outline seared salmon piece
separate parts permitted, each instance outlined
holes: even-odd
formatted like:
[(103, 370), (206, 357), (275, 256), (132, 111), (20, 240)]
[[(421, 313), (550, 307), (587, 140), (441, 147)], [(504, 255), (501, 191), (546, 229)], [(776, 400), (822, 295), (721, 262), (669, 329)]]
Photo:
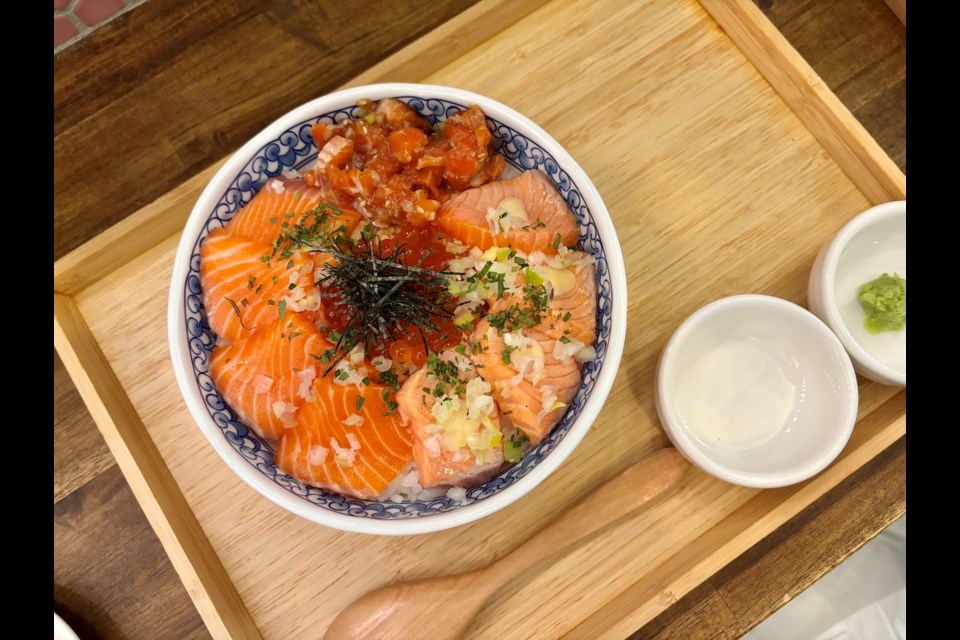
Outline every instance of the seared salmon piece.
[(317, 359), (331, 345), (312, 323), (299, 313), (289, 312), (282, 321), (278, 316), (268, 325), (227, 346), (215, 347), (211, 356), (209, 373), (224, 399), (244, 423), (249, 426), (260, 436), (270, 440), (278, 440), (286, 429), (294, 426), (297, 409), (309, 395), (313, 378), (321, 373)]
[(255, 241), (229, 233), (226, 229), (217, 229), (208, 234), (200, 248), (200, 277), (204, 304), (211, 329), (222, 337), (234, 342), (261, 327), (267, 326), (279, 317), (281, 301), (297, 296), (317, 295), (313, 288), (314, 263), (302, 254), (296, 253), (286, 260), (270, 260), (271, 248)]
[[(359, 213), (342, 207), (332, 190), (321, 185), (311, 187), (301, 179), (278, 177), (267, 180), (250, 202), (237, 213), (227, 226), (231, 233), (272, 246), (286, 229), (292, 230), (297, 223), (328, 231), (344, 226), (343, 235), (348, 235), (356, 226), (359, 220)], [(323, 203), (329, 206), (318, 208)]]
[[(538, 250), (548, 254), (556, 254), (558, 245), (575, 246), (579, 237), (579, 229), (575, 216), (547, 176), (539, 170), (528, 170), (516, 177), (488, 183), (482, 186), (464, 191), (448, 199), (440, 208), (437, 215), (437, 224), (450, 235), (466, 245), (486, 250), (493, 246), (508, 246), (527, 252)], [(522, 201), (523, 214), (526, 218), (517, 229), (512, 226), (518, 218), (513, 218), (509, 230), (492, 232), (487, 210), (500, 208), (510, 197)]]
[(554, 356), (556, 340), (536, 329), (526, 329), (522, 331), (498, 333), (485, 317), (477, 325), (471, 339), (475, 347), (471, 349), (471, 357), (481, 377), (490, 384), (501, 414), (509, 418), (514, 426), (524, 432), (533, 444), (539, 443), (562, 418), (580, 385), (580, 367), (573, 358), (559, 359)]
[(596, 322), (597, 300), (596, 267), (591, 264), (570, 270), (574, 278), (573, 286), (562, 292), (555, 292), (548, 304), (550, 312), (537, 329), (553, 338), (558, 339), (564, 336), (572, 340), (577, 340), (587, 345), (593, 345), (596, 340)]
[(315, 400), (303, 404), (297, 412), (296, 426), (283, 434), (275, 454), (275, 461), (278, 467), (301, 482), (360, 499), (376, 500), (412, 459), (412, 440), (409, 430), (403, 424), (394, 406), (392, 411), (383, 395), (390, 389), (381, 385), (358, 386), (354, 384), (340, 385), (329, 375), (314, 381)]
[[(479, 420), (467, 422), (462, 415), (452, 416), (448, 425), (441, 426), (431, 411), (438, 399), (432, 392), (438, 381), (422, 367), (409, 377), (397, 394), (397, 401), (401, 415), (407, 420), (413, 436), (413, 454), (419, 473), (419, 482), (425, 488), (447, 485), (467, 488), (485, 482), (494, 476), (503, 462), (500, 422), (494, 404), (489, 419), (490, 425), (485, 425)], [(484, 438), (483, 432), (487, 426), (493, 426), (496, 432), (497, 445), (483, 450), (483, 460), (478, 460), (477, 454), (466, 441), (470, 437)], [(465, 441), (450, 443), (455, 439)]]

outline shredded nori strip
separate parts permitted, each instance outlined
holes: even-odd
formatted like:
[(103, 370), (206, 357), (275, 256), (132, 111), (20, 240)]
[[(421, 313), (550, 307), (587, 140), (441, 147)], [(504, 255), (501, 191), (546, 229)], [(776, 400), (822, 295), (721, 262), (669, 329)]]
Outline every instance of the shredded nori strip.
[(413, 265), (408, 265), (405, 245), (400, 244), (385, 254), (379, 241), (372, 242), (365, 238), (351, 253), (331, 246), (325, 250), (337, 263), (325, 268), (326, 275), (317, 282), (328, 293), (326, 299), (343, 308), (346, 320), (344, 330), (336, 340), (335, 349), (337, 354), (322, 375), (329, 373), (360, 343), (368, 350), (371, 345), (394, 340), (400, 334), (410, 337), (419, 336), (428, 351), (428, 333), (440, 334), (435, 318), (451, 318), (458, 302), (448, 291), (449, 277), (458, 274), (422, 268), (423, 261), (430, 254), (429, 250), (424, 251)]

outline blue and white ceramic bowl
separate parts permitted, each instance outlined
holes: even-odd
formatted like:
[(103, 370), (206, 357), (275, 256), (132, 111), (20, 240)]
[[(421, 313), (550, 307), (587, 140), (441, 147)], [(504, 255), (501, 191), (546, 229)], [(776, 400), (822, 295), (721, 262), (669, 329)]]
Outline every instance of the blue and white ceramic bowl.
[[(471, 92), (440, 86), (409, 84), (380, 84), (347, 89), (316, 99), (279, 118), (236, 152), (215, 175), (196, 203), (186, 225), (175, 259), (168, 309), (169, 344), (178, 383), (191, 414), (219, 455), (247, 484), (284, 509), (318, 523), (343, 530), (384, 535), (406, 535), (438, 531), (477, 520), (518, 500), (562, 464), (590, 429), (610, 390), (621, 358), (626, 324), (626, 283), (622, 252), (606, 207), (592, 182), (566, 151), (549, 134), (521, 114), (493, 100)], [(205, 320), (199, 276), (199, 246), (209, 232), (225, 225), (268, 179), (288, 169), (302, 170), (310, 165), (318, 151), (311, 136), (311, 126), (318, 121), (335, 122), (354, 116), (358, 99), (377, 100), (388, 97), (401, 99), (434, 123), (474, 103), (485, 111), (495, 146), (515, 170), (540, 169), (550, 177), (579, 219), (580, 231), (579, 247), (597, 258), (598, 296), (596, 360), (584, 367), (580, 391), (556, 429), (518, 464), (485, 483), (469, 489), (463, 502), (446, 497), (401, 504), (358, 500), (302, 484), (279, 470), (273, 461), (273, 448), (242, 423), (221, 397), (208, 374), (209, 355), (217, 340)]]

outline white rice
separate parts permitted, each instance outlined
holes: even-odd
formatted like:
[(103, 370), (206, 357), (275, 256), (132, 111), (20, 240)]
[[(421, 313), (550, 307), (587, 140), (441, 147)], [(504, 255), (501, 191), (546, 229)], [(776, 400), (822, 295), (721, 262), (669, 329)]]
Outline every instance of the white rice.
[(463, 502), (466, 498), (466, 489), (458, 487), (452, 487), (446, 492), (446, 496), (455, 501), (459, 502)]
[(388, 486), (380, 496), (380, 500), (398, 503), (416, 500), (431, 500), (443, 495), (447, 489), (443, 487), (424, 489), (419, 481), (419, 473), (413, 461), (411, 461)]

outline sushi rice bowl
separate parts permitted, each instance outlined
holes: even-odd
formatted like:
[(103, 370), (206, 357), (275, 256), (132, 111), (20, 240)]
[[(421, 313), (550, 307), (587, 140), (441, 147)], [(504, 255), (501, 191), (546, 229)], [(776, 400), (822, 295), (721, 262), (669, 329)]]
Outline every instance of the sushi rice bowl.
[[(175, 259), (168, 309), (168, 336), (177, 381), (191, 415), (219, 455), (241, 479), (280, 507), (314, 522), (342, 530), (383, 535), (409, 535), (443, 530), (475, 521), (518, 500), (559, 467), (588, 432), (609, 393), (622, 354), (626, 321), (626, 279), (621, 251), (611, 219), (593, 183), (560, 144), (523, 115), (487, 97), (454, 88), (413, 84), (382, 84), (357, 87), (326, 95), (289, 112), (254, 137), (227, 161), (202, 192), (186, 224)], [(584, 255), (591, 264), (591, 277), (595, 279), (595, 338), (588, 356), (578, 364), (579, 386), (570, 392), (569, 402), (553, 402), (556, 416), (549, 431), (526, 446), (518, 462), (496, 466), (466, 486), (421, 491), (416, 474), (400, 473), (380, 496), (353, 494), (305, 481), (280, 459), (292, 446), (275, 440), (262, 426), (240, 416), (215, 380), (218, 366), (214, 355), (223, 351), (224, 340), (210, 327), (217, 322), (201, 272), (201, 248), (228, 234), (230, 221), (265, 188), (281, 191), (287, 178), (315, 170), (319, 151), (314, 137), (326, 127), (342, 127), (348, 120), (372, 116), (361, 105), (400, 101), (434, 127), (476, 105), (484, 112), (490, 147), (502, 158), (502, 181), (527, 174), (546, 179), (575, 217), (571, 255)], [(318, 463), (329, 456), (356, 456), (357, 438), (348, 436), (352, 445), (313, 448), (311, 460)], [(241, 326), (249, 309), (229, 298), (223, 316)], [(276, 402), (269, 421), (283, 420), (282, 432), (295, 423)], [(256, 387), (270, 388), (271, 378), (257, 375)], [(394, 420), (398, 425), (409, 421), (406, 414)], [(384, 392), (388, 409), (396, 406)], [(355, 399), (358, 413), (365, 400)], [(501, 397), (501, 414), (509, 414)], [(317, 406), (326, 409), (323, 396)]]

